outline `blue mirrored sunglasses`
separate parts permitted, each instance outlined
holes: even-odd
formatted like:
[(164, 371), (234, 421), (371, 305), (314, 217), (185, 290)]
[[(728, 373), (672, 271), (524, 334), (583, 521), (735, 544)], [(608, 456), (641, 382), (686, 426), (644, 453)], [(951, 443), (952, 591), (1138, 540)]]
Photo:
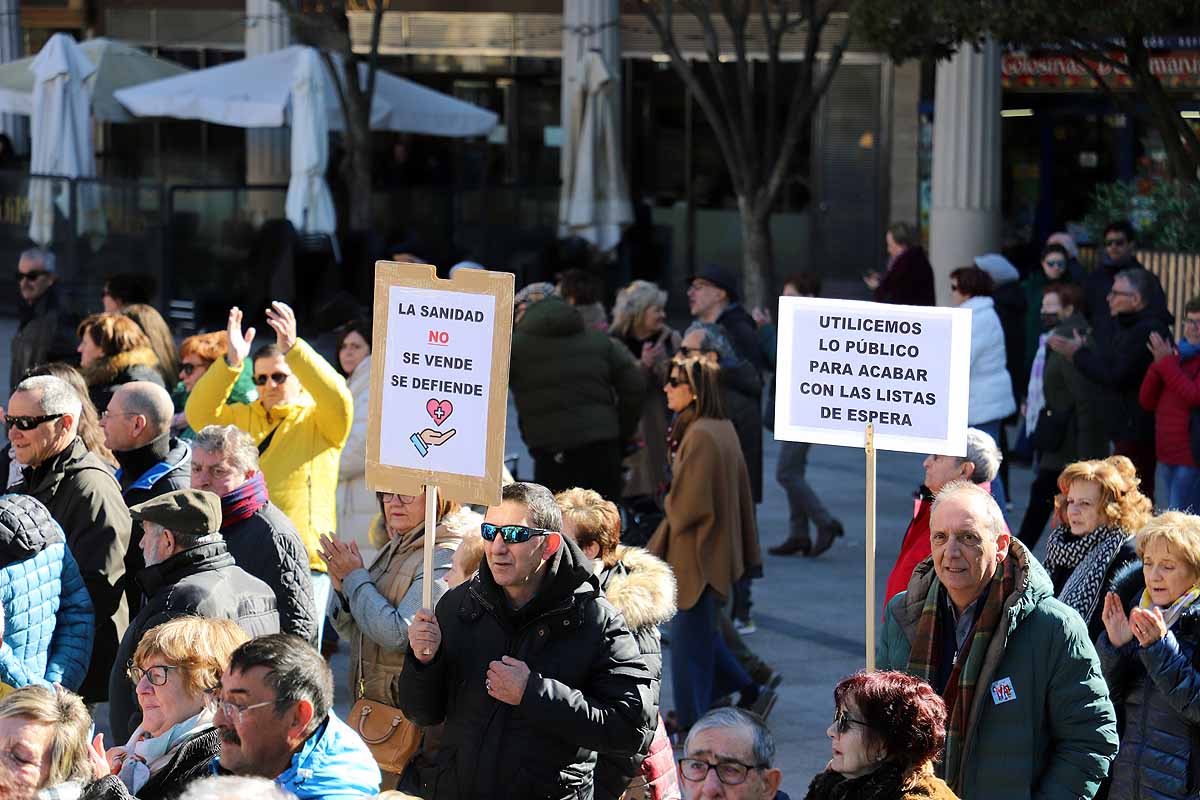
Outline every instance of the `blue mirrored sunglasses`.
[(506, 525), (500, 526), (484, 522), (481, 526), (481, 535), (484, 540), (493, 541), (498, 533), (506, 544), (517, 544), (526, 542), (534, 536), (546, 535), (551, 532), (544, 529), (532, 528), (520, 525)]

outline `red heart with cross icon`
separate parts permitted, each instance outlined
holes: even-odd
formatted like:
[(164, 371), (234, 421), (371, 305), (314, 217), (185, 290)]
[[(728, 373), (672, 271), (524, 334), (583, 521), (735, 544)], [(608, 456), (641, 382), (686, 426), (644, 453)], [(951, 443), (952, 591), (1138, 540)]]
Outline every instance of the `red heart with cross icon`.
[(448, 400), (443, 400), (439, 401), (431, 398), (427, 401), (426, 408), (428, 414), (438, 426), (442, 425), (453, 413), (453, 404)]

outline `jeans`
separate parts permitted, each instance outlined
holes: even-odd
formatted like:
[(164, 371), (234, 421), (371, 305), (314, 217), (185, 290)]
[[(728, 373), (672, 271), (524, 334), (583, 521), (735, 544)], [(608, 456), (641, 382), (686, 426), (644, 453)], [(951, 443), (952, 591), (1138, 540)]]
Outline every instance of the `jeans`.
[(1156, 490), (1160, 499), (1159, 508), (1163, 510), (1175, 510), (1195, 513), (1200, 510), (1200, 468), (1182, 465), (1173, 465), (1159, 462), (1157, 467)]
[[(990, 485), (991, 495), (998, 505), (1002, 513), (1006, 513), (1007, 496), (1003, 480), (999, 472)], [(985, 423), (978, 424), (973, 427), (990, 435), (996, 443), (997, 448), (1000, 448), (1001, 436), (1002, 418)]]
[(690, 728), (712, 705), (717, 698), (751, 687), (753, 681), (727, 647), (718, 630), (718, 616), (721, 612), (719, 599), (711, 587), (706, 587), (694, 607), (679, 610), (670, 624), (671, 671), (678, 724), (685, 729)]
[(805, 479), (809, 443), (785, 441), (780, 443), (779, 457), (776, 472), (776, 479), (787, 495), (790, 521), (789, 540), (809, 541), (809, 520), (820, 529), (832, 524), (834, 519), (819, 497)]
[(324, 623), (332, 590), (332, 584), (328, 574), (311, 570), (310, 575), (313, 592), (314, 604), (319, 616), (317, 623), (317, 639), (315, 645), (319, 652), (323, 636)]

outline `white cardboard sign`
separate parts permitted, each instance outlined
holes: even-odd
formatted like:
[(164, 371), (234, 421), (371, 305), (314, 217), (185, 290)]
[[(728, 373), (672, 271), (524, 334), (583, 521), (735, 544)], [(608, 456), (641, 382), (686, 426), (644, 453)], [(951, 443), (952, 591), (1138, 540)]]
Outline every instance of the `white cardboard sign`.
[(833, 299), (782, 297), (779, 305), (775, 437), (781, 440), (864, 447), (866, 423), (874, 423), (874, 444), (882, 450), (965, 456), (970, 364), (971, 311), (967, 309), (906, 306)]
[(438, 280), (432, 266), (377, 262), (370, 418), (367, 452), (367, 480), (372, 489), (418, 495), (424, 485), (437, 485), (445, 497), (462, 502), (494, 504), (500, 500), (509, 356), (511, 338), (513, 275), (462, 269), (453, 280)]

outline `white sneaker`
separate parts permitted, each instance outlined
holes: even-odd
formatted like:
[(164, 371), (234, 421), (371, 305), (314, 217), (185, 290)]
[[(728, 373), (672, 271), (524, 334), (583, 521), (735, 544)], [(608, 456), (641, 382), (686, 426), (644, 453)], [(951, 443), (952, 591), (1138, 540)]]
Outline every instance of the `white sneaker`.
[(734, 626), (736, 631), (743, 636), (752, 634), (757, 630), (756, 626), (752, 618), (744, 620), (734, 620)]

